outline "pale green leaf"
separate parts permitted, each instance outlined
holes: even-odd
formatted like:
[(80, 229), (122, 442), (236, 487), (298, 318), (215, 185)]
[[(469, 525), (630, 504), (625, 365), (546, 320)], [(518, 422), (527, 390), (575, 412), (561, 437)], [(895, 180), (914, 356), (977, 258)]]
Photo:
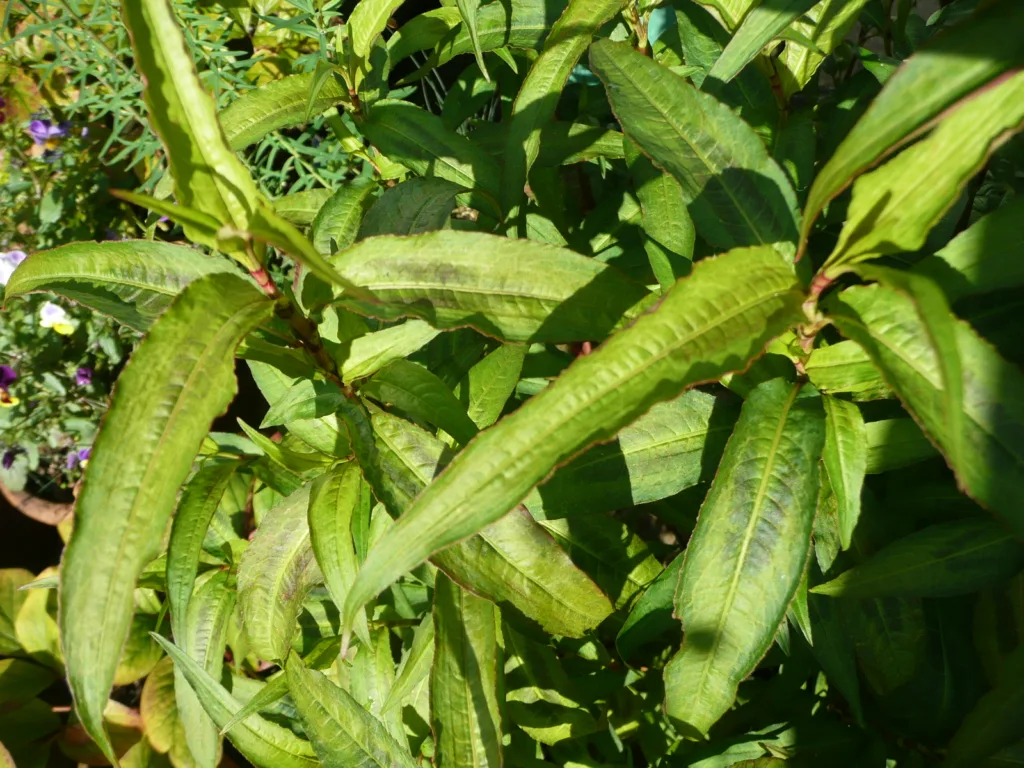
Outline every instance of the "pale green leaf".
[(389, 19), (396, 9), (402, 4), (403, 0), (359, 0), (348, 19), (348, 26), (351, 46), (355, 55), (364, 60), (368, 59), (373, 43), (386, 27)]
[(754, 6), (743, 18), (742, 22), (721, 55), (708, 73), (708, 77), (727, 82), (731, 80), (792, 22), (811, 9), (819, 0), (783, 0)]
[(84, 483), (76, 505), (75, 526), (63, 560), (61, 572), (61, 633), (67, 661), (69, 681), (83, 725), (95, 741), (110, 751), (101, 720), (117, 664), (118, 652), (131, 620), (135, 582), (143, 567), (157, 554), (178, 490), (214, 418), (222, 413), (234, 395), (233, 352), (242, 337), (271, 315), (272, 303), (238, 277), (214, 274), (190, 284), (153, 326), (119, 377), (112, 404), (93, 447)]
[(314, 248), (321, 254), (326, 256), (348, 247), (355, 241), (363, 216), (372, 201), (371, 194), (377, 187), (371, 183), (354, 181), (346, 184), (337, 190), (321, 207), (312, 223), (311, 238)]
[(823, 402), (826, 420), (826, 434), (823, 455), (823, 462), (829, 477), (830, 485), (836, 496), (840, 537), (843, 549), (849, 549), (853, 531), (860, 516), (861, 502), (861, 491), (866, 473), (868, 448), (866, 430), (863, 417), (855, 404), (825, 395)]
[(422, 178), (413, 178), (385, 191), (366, 214), (359, 230), (359, 239), (388, 234), (393, 235), (413, 235), (445, 228), (454, 208), (456, 195), (463, 191), (459, 186), (441, 178), (426, 177)]

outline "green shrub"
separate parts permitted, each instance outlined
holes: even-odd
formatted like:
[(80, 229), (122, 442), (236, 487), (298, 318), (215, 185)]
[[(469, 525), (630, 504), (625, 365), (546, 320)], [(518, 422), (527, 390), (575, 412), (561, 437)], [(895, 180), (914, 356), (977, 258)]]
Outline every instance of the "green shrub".
[[(352, 7), (304, 5), (260, 20), (318, 42), (308, 70), (264, 84), (219, 109), (196, 72), (180, 21), (168, 0), (124, 0), (149, 120), (169, 160), (166, 181), (119, 197), (179, 225), (193, 246), (158, 239), (76, 244), (30, 254), (6, 284), (7, 305), (36, 290), (60, 294), (145, 334), (120, 376), (90, 457), (58, 576), (6, 572), (0, 630), (21, 676), (66, 673), (77, 719), (60, 724), (35, 696), (53, 677), (12, 687), (29, 730), (0, 735), (27, 754), (59, 727), (62, 751), (76, 761), (216, 766), (228, 741), (254, 766), (770, 766), (996, 766), (1019, 760), (1021, 745), (1024, 404), (1019, 358), (1020, 126), (1024, 125), (1024, 4), (958, 1), (927, 17), (908, 3), (825, 0), (680, 0), (658, 7), (613, 0), (459, 2), (413, 14), (388, 33), (401, 0), (361, 0)], [(277, 130), (292, 130), (317, 116), (330, 131), (317, 148), (352, 159), (350, 181), (295, 192), (260, 182), (236, 153)], [(240, 422), (241, 434), (209, 431), (236, 395), (235, 358), (245, 360), (269, 407), (260, 424)]]

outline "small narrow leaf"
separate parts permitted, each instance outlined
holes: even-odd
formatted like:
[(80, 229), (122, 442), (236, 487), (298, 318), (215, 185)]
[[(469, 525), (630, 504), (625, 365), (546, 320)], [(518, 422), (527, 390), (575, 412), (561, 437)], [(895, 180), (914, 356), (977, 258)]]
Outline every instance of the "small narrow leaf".
[(860, 497), (867, 465), (868, 446), (863, 417), (856, 405), (836, 398), (825, 396), (823, 402), (826, 420), (826, 435), (823, 456), (824, 465), (828, 473), (830, 485), (836, 496), (838, 507), (839, 532), (843, 550), (850, 547), (853, 531), (859, 518), (861, 506)]
[(272, 303), (240, 278), (230, 275), (210, 275), (189, 285), (151, 329), (120, 376), (113, 400), (95, 443), (81, 493), (77, 499), (74, 530), (63, 558), (60, 587), (62, 644), (66, 651), (69, 682), (83, 727), (111, 758), (111, 748), (103, 731), (102, 717), (117, 665), (120, 648), (131, 620), (135, 582), (145, 565), (157, 554), (178, 490), (214, 418), (224, 410), (235, 394), (232, 353), (242, 337), (271, 315)]
[(353, 181), (338, 189), (322, 206), (313, 220), (311, 238), (315, 249), (321, 254), (326, 256), (348, 247), (355, 241), (363, 215), (366, 211), (372, 192), (376, 189), (373, 184)]
[(1003, 582), (1024, 568), (1024, 548), (995, 521), (979, 519), (933, 525), (890, 544), (865, 561), (830, 581), (811, 590), (818, 594), (856, 599), (892, 596), (905, 597), (941, 597), (971, 593)]
[(824, 419), (818, 395), (777, 378), (759, 386), (747, 399), (688, 546), (675, 602), (684, 630), (684, 643), (665, 671), (666, 713), (691, 733), (704, 734), (733, 704), (739, 683), (752, 672), (772, 642), (805, 570), (818, 491), (817, 465), (825, 437)]
[[(233, 728), (229, 738), (242, 754), (258, 768), (316, 768), (320, 765), (309, 743), (299, 738), (286, 728), (263, 718), (251, 718)], [(222, 727), (242, 705), (214, 678), (198, 664), (165, 638), (154, 634), (157, 641), (174, 661), (176, 668), (181, 670), (202, 704), (218, 727)]]
[(286, 673), (290, 692), (322, 765), (326, 768), (379, 768), (384, 765), (393, 768), (417, 768), (417, 764), (410, 755), (406, 746), (395, 741), (380, 721), (353, 699), (351, 695), (337, 686), (321, 673), (307, 668), (293, 651), (286, 665)]
[(469, 34), (473, 47), (479, 69), (486, 81), (490, 83), (490, 77), (487, 70), (480, 44), (477, 22), (477, 15), (481, 4), (479, 0), (456, 0), (465, 27)]
[(428, 677), (432, 666), (434, 649), (434, 626), (432, 613), (427, 613), (415, 630), (411, 646), (403, 657), (394, 682), (382, 707), (382, 712), (387, 712), (402, 703), (422, 681)]
[(403, 359), (394, 361), (361, 386), (360, 391), (363, 395), (398, 408), (413, 417), (435, 424), (464, 445), (476, 435), (478, 429), (456, 397), (437, 376), (424, 367)]
[(808, 11), (817, 4), (818, 0), (782, 0), (784, 2), (758, 5), (747, 13), (726, 47), (709, 72), (707, 76), (728, 83), (792, 22)]
[(499, 700), (499, 688), (503, 665), (498, 641), (499, 615), (493, 604), (469, 592), (440, 573), (435, 582), (434, 620), (435, 646), (430, 685), (432, 727), (437, 736), (438, 764), (444, 766), (479, 766), (483, 768), (497, 768), (502, 765), (502, 727)]
[(348, 18), (349, 33), (353, 52), (358, 57), (364, 60), (368, 59), (371, 48), (377, 37), (384, 31), (391, 16), (398, 7), (402, 4), (403, 0), (360, 0)]
[(346, 626), (362, 605), (431, 554), (484, 528), (514, 507), (553, 469), (595, 442), (608, 439), (659, 401), (672, 398), (688, 385), (743, 367), (768, 341), (798, 319), (801, 294), (791, 267), (771, 249), (736, 250), (720, 258), (703, 260), (696, 270), (667, 293), (657, 310), (643, 316), (590, 355), (581, 357), (555, 382), (493, 428), (478, 436), (422, 494), (368, 556), (345, 605)]
[(250, 545), (243, 554), (238, 571), (238, 592), (247, 638), (254, 652), (262, 659), (280, 662), (286, 658), (297, 626), (296, 621), (304, 599), (312, 587), (324, 580), (314, 557), (307, 519), (310, 491), (308, 485), (293, 493), (267, 512)]
[(407, 320), (409, 321), (361, 336), (341, 346), (340, 350), (335, 353), (343, 379), (347, 383), (370, 376), (393, 362), (404, 358), (422, 348), (438, 335), (439, 331), (427, 323), (420, 320)]

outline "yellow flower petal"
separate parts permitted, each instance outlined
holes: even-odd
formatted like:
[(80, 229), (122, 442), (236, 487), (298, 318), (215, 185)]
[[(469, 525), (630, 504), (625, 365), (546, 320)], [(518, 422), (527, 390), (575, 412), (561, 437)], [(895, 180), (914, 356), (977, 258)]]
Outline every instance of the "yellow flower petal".
[(72, 335), (75, 329), (72, 325), (65, 323), (55, 323), (52, 327), (54, 331), (62, 335)]
[(0, 407), (9, 408), (17, 405), (20, 403), (20, 399), (16, 397), (4, 394), (0, 395)]

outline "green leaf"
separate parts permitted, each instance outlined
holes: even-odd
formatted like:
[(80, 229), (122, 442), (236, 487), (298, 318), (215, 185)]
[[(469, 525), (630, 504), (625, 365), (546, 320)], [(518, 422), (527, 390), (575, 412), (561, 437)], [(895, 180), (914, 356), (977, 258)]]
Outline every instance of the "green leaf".
[(807, 560), (818, 489), (817, 465), (825, 438), (824, 418), (818, 394), (778, 379), (763, 383), (748, 396), (689, 543), (675, 601), (684, 629), (684, 644), (665, 670), (666, 713), (690, 732), (704, 734), (733, 705), (739, 683), (751, 673), (770, 646), (800, 582)]
[[(306, 115), (308, 105), (310, 115), (317, 115), (336, 105), (348, 96), (343, 87), (333, 78), (324, 81), (310, 105), (309, 97), (313, 84), (314, 74), (309, 73), (286, 76), (244, 93), (229, 104), (218, 116), (230, 149), (237, 151), (257, 142), (272, 132), (284, 128), (300, 125), (308, 121)], [(307, 193), (286, 196), (293, 198)]]
[(417, 764), (410, 755), (406, 746), (395, 741), (380, 721), (358, 703), (344, 690), (338, 687), (322, 674), (304, 666), (301, 659), (293, 652), (287, 661), (286, 672), (290, 692), (322, 765), (328, 768), (379, 768), (384, 765), (393, 768), (416, 768)]
[(712, 67), (707, 76), (728, 83), (793, 21), (799, 18), (817, 4), (818, 0), (783, 0), (783, 2), (755, 6), (745, 16), (723, 52)]
[(348, 26), (350, 41), (354, 54), (362, 60), (368, 59), (373, 44), (377, 37), (384, 31), (391, 16), (398, 7), (402, 4), (403, 0), (359, 0), (348, 19)]
[(291, 449), (280, 444), (261, 434), (238, 418), (239, 425), (256, 448), (273, 462), (281, 466), (290, 474), (297, 478), (304, 473), (321, 469), (330, 461), (328, 457), (312, 453), (306, 453)]
[(422, 366), (403, 359), (391, 363), (362, 385), (360, 389), (361, 393), (382, 403), (392, 405), (416, 418), (435, 424), (465, 446), (478, 432), (477, 426), (468, 416), (465, 408), (436, 375)]
[[(352, 533), (352, 523), (363, 494), (362, 481), (358, 466), (351, 462), (346, 462), (336, 469), (314, 480), (310, 491), (308, 511), (308, 522), (311, 546), (332, 600), (340, 610), (358, 570), (358, 565)], [(365, 617), (361, 617), (355, 627), (358, 637), (367, 646), (371, 645)]]
[(892, 397), (891, 391), (866, 351), (854, 341), (843, 341), (826, 347), (819, 347), (813, 350), (805, 365), (805, 369), (812, 384), (822, 392), (832, 395), (848, 394), (855, 401), (867, 401)]
[(625, 0), (569, 0), (567, 8), (558, 19), (545, 39), (543, 51), (531, 67), (515, 99), (505, 150), (505, 169), (501, 184), (501, 208), (509, 217), (514, 214), (525, 195), (524, 189), (531, 169), (539, 154), (541, 126), (553, 120), (559, 98), (573, 69), (590, 43), (593, 36), (601, 26), (615, 17), (626, 4)]
[(20, 588), (33, 581), (33, 574), (26, 570), (15, 568), (2, 568), (0, 572), (0, 654), (7, 655), (17, 653), (22, 648), (17, 638), (14, 624), (21, 607), (29, 594)]
[(805, 242), (815, 220), (823, 208), (859, 175), (906, 142), (912, 140), (933, 121), (951, 109), (969, 103), (973, 93), (1019, 64), (1024, 58), (1016, 31), (1024, 21), (1024, 6), (1011, 2), (996, 2), (976, 14), (953, 34), (942, 35), (903, 64), (818, 174), (808, 196), (800, 239)]
[(349, 671), (349, 690), (353, 698), (374, 716), (383, 722), (386, 730), (399, 744), (403, 744), (406, 738), (401, 710), (393, 709), (384, 713), (383, 705), (388, 696), (395, 677), (395, 667), (390, 644), (390, 630), (384, 625), (372, 631), (371, 642), (358, 648)]
[(904, 597), (942, 597), (969, 593), (993, 586), (1011, 577), (1024, 568), (1024, 548), (995, 521), (976, 519), (933, 525), (889, 544), (867, 560), (828, 582), (813, 588), (813, 592), (835, 597), (858, 598), (895, 596)]
[(286, 658), (297, 627), (297, 618), (309, 589), (325, 580), (314, 557), (307, 517), (311, 489), (307, 484), (287, 497), (267, 513), (240, 562), (238, 572), (238, 593), (247, 638), (254, 652), (262, 659), (280, 662)]
[[(236, 603), (236, 587), (234, 574), (218, 569), (197, 588), (188, 606), (187, 635), (179, 636), (179, 643), (187, 644), (187, 654), (211, 675), (220, 675), (224, 665), (224, 655), (229, 622), (234, 618)], [(222, 750), (217, 728), (181, 670), (175, 668), (175, 696), (188, 747), (200, 768), (211, 768), (219, 764)]]
[(438, 574), (435, 584), (434, 608), (435, 646), (430, 686), (432, 728), (436, 736), (436, 749), (439, 765), (494, 767), (502, 766), (502, 726), (499, 699), (499, 687), (503, 668), (498, 638), (500, 615), (492, 603), (474, 595), (442, 574)]
[[(320, 765), (309, 743), (299, 738), (286, 728), (261, 717), (252, 717), (234, 727), (229, 738), (242, 754), (258, 768), (316, 768)], [(242, 706), (225, 688), (195, 661), (165, 638), (154, 635), (157, 641), (174, 661), (176, 669), (180, 669), (202, 704), (218, 727), (222, 727)]]
[(839, 531), (843, 549), (849, 549), (853, 532), (860, 515), (861, 505), (860, 497), (866, 471), (868, 447), (863, 417), (856, 405), (836, 398), (825, 396), (823, 402), (826, 420), (826, 433), (823, 455), (823, 462), (829, 477), (830, 485), (837, 498)]
[(777, 75), (785, 101), (789, 101), (814, 79), (820, 66), (832, 52), (840, 46), (860, 16), (868, 0), (823, 0), (807, 12), (803, 18), (793, 21), (780, 36), (786, 43), (780, 54), (775, 58)]
[[(521, 510), (498, 520), (464, 541), (434, 555), (434, 563), (460, 583), (471, 584), (476, 592), (498, 603), (507, 610), (521, 613), (550, 633), (577, 637), (598, 625), (611, 611), (611, 605), (595, 584), (575, 566), (563, 549), (525, 512)], [(374, 489), (377, 495), (386, 499), (394, 514), (402, 514), (451, 458), (446, 445), (414, 425), (389, 414), (378, 412), (373, 414), (373, 425), (378, 447), (384, 488)]]
[(1024, 126), (1024, 74), (1018, 74), (977, 94), (943, 119), (929, 135), (877, 169), (858, 178), (853, 187), (853, 194), (842, 233), (824, 268), (830, 274), (836, 274), (845, 266), (882, 255), (916, 251), (925, 244), (928, 234), (960, 196), (968, 181), (984, 167), (992, 152)]
[(654, 643), (659, 650), (663, 647), (661, 643), (666, 635), (674, 633), (677, 640), (680, 633), (680, 624), (673, 614), (674, 610), (674, 595), (685, 556), (681, 553), (666, 566), (655, 580), (648, 585), (643, 593), (633, 606), (626, 620), (616, 638), (616, 647), (623, 659), (633, 662), (638, 657), (648, 644)]
[(359, 230), (359, 239), (385, 235), (413, 235), (445, 228), (455, 205), (455, 198), (462, 190), (460, 186), (440, 178), (411, 178), (396, 186), (386, 190), (367, 213)]
[(1024, 697), (1024, 644), (1008, 658), (1000, 679), (994, 688), (984, 696), (967, 716), (949, 744), (949, 753), (945, 764), (950, 768), (967, 768), (984, 764), (982, 761), (1003, 749), (1020, 741), (1020, 714)]
[(333, 355), (338, 361), (343, 380), (347, 383), (370, 376), (393, 362), (404, 358), (419, 350), (438, 335), (439, 331), (427, 323), (420, 320), (409, 320), (398, 325), (393, 326), (361, 336), (344, 345)]
[(526, 240), (513, 240), (480, 233), (445, 231), (400, 238), (374, 238), (359, 243), (334, 258), (334, 265), (346, 278), (368, 288), (380, 303), (375, 305), (343, 297), (340, 302), (358, 311), (387, 319), (412, 315), (444, 330), (468, 325), (505, 341), (565, 342), (601, 339), (622, 323), (633, 307), (649, 295), (643, 287), (596, 260), (565, 249)]
[[(387, 41), (389, 58), (393, 67), (416, 52), (431, 49), (445, 38), (452, 29), (461, 28), (461, 15), (456, 7), (445, 6), (428, 10), (416, 15), (394, 33)], [(465, 36), (468, 42), (468, 32)]]
[(22, 659), (9, 658), (0, 660), (0, 705), (21, 704), (35, 697), (51, 685), (56, 679), (53, 671), (45, 667)]
[(187, 639), (191, 634), (187, 625), (188, 608), (194, 589), (204, 542), (210, 523), (231, 480), (239, 466), (238, 462), (212, 460), (204, 463), (186, 485), (175, 514), (168, 546), (166, 588), (170, 612), (172, 630), (178, 646), (189, 653)]
[(271, 315), (272, 303), (240, 278), (229, 275), (211, 275), (189, 285), (153, 326), (119, 377), (113, 401), (96, 440), (76, 508), (74, 530), (64, 556), (61, 572), (61, 635), (66, 654), (69, 681), (83, 726), (110, 758), (111, 747), (103, 731), (102, 716), (116, 669), (120, 647), (132, 619), (134, 582), (146, 564), (157, 554), (178, 490), (214, 418), (222, 413), (234, 396), (233, 351), (243, 336)]
[(433, 660), (434, 646), (434, 631), (433, 616), (432, 612), (426, 614), (415, 630), (410, 647), (403, 657), (394, 682), (382, 707), (382, 712), (389, 712), (393, 707), (401, 705), (419, 684), (429, 675)]
[(1024, 285), (1024, 263), (1021, 259), (1005, 258), (1006, 253), (1019, 251), (1024, 245), (1024, 198), (1016, 197), (1011, 201), (981, 219), (951, 240), (941, 251), (917, 263), (914, 270), (934, 279), (951, 304), (965, 296)]
[(603, 513), (665, 499), (708, 478), (708, 469), (715, 466), (735, 422), (737, 410), (728, 399), (694, 390), (666, 403), (656, 405), (633, 423), (621, 430), (613, 442), (595, 446), (564, 466), (560, 466), (550, 478), (528, 495), (524, 503), (536, 518), (554, 518)]
[(626, 134), (660, 167), (672, 174), (681, 186), (698, 233), (715, 247), (724, 248), (758, 244), (773, 245), (782, 255), (791, 256), (797, 233), (796, 197), (785, 174), (767, 152), (755, 132), (720, 102), (696, 89), (681, 78), (625, 45), (602, 40), (591, 46), (590, 65), (605, 83), (610, 103)]
[[(240, 231), (246, 231), (263, 197), (246, 168), (233, 152), (217, 119), (215, 104), (200, 82), (181, 28), (169, 0), (132, 0), (123, 6), (123, 18), (131, 36), (135, 66), (146, 84), (144, 94), (151, 123), (166, 149), (170, 172), (174, 179), (174, 195), (181, 205), (200, 210)], [(218, 246), (192, 227), (186, 227), (186, 236), (211, 247)], [(232, 254), (250, 260), (241, 249)]]
[(206, 256), (194, 249), (157, 241), (127, 240), (101, 243), (75, 243), (35, 253), (16, 270), (5, 287), (5, 303), (15, 296), (38, 292), (57, 293), (140, 331), (145, 331), (188, 284), (209, 274), (237, 272), (230, 263), (222, 259)]
[(770, 249), (738, 250), (716, 259), (707, 259), (666, 294), (659, 307), (613, 337), (592, 354), (579, 358), (558, 380), (494, 427), (479, 435), (422, 494), (368, 556), (345, 605), (345, 625), (363, 604), (433, 553), (484, 528), (514, 507), (555, 467), (596, 442), (610, 438), (658, 402), (672, 398), (688, 385), (744, 367), (771, 339), (800, 317), (801, 292), (789, 265)]
[(657, 169), (647, 157), (643, 155), (632, 141), (626, 139), (629, 168), (643, 215), (644, 243), (653, 272), (663, 290), (667, 290), (678, 279), (688, 274), (691, 268), (695, 238), (695, 230), (686, 206), (686, 199), (679, 184), (672, 176)]
[[(159, 754), (169, 754), (174, 764), (198, 765), (188, 747), (186, 736), (175, 697), (175, 673), (173, 663), (169, 657), (165, 657), (147, 678), (143, 686), (139, 708), (147, 739)], [(205, 765), (217, 765), (213, 764), (201, 763)]]
[(315, 249), (321, 254), (326, 256), (349, 247), (355, 241), (363, 215), (371, 202), (370, 196), (377, 187), (372, 183), (352, 181), (339, 188), (324, 204), (318, 212), (312, 224), (311, 238)]
[(814, 657), (825, 672), (830, 684), (835, 686), (847, 700), (858, 723), (862, 723), (864, 718), (854, 645), (849, 631), (843, 624), (838, 605), (819, 595), (811, 594), (806, 596), (812, 636), (808, 638)]
[[(554, 0), (542, 3), (532, 2), (488, 3), (480, 7), (477, 13), (477, 41), (481, 51), (492, 51), (504, 47), (538, 50), (567, 5), (566, 0)], [(460, 25), (445, 39), (440, 41), (435, 57), (428, 61), (428, 65), (441, 65), (458, 55), (473, 52), (474, 44), (469, 31), (465, 25)]]
[(486, 82), (490, 82), (490, 77), (487, 70), (483, 55), (483, 51), (480, 45), (479, 34), (477, 26), (477, 16), (481, 4), (480, 0), (457, 0), (457, 5), (463, 20), (463, 24), (469, 35), (472, 43), (478, 67)]
[[(943, 374), (949, 362), (944, 351), (932, 343), (928, 329), (908, 296), (882, 285), (849, 288), (840, 294), (830, 315), (841, 332), (861, 344), (885, 374), (905, 405), (945, 454), (964, 489), (971, 497), (1005, 519), (1018, 535), (1024, 530), (1024, 518), (1016, 501), (1020, 496), (1024, 447), (1019, 436), (1024, 413), (1017, 393), (1024, 392), (1024, 378), (1018, 369), (1007, 363), (966, 324), (954, 320), (955, 343), (962, 361), (962, 412), (949, 415), (949, 396)], [(957, 425), (961, 434), (952, 432)]]
[(500, 168), (495, 160), (466, 137), (447, 130), (440, 118), (408, 102), (385, 99), (374, 104), (367, 119), (360, 126), (367, 139), (386, 157), (407, 167), (420, 176), (437, 177), (457, 184), (467, 190), (474, 190), (478, 193), (471, 197), (471, 204), (495, 217), (500, 217), (497, 202), (499, 192)]
[(298, 379), (281, 397), (273, 401), (269, 410), (261, 423), (261, 428), (303, 420), (319, 419), (329, 416), (335, 412), (344, 396), (343, 392), (334, 384), (324, 381), (305, 379)]
[(503, 344), (471, 367), (458, 386), (460, 397), (467, 402), (467, 414), (480, 430), (488, 427), (497, 421), (519, 380), (527, 352), (527, 346), (518, 344)]

